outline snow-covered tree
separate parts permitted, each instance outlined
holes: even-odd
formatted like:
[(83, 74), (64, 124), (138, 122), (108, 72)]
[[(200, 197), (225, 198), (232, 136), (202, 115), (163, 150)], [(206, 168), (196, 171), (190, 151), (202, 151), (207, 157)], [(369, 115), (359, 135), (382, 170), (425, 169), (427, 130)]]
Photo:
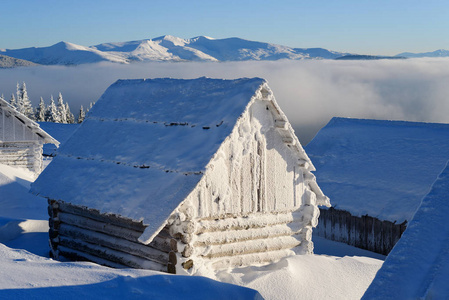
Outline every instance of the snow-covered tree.
[(71, 124), (75, 123), (75, 118), (73, 114), (74, 113), (71, 113), (68, 102), (65, 102), (66, 116), (67, 123)]
[(67, 123), (67, 114), (66, 107), (63, 100), (62, 95), (63, 94), (59, 93), (57, 101), (58, 103), (57, 107), (58, 117), (58, 122), (56, 123)]
[(78, 123), (82, 123), (83, 122), (85, 118), (85, 114), (86, 114), (84, 110), (82, 105), (81, 105), (78, 117)]
[(52, 122), (59, 123), (58, 109), (57, 108), (54, 101), (53, 96), (51, 96), (50, 103), (51, 104), (47, 107), (45, 115), (45, 121), (48, 122)]
[(40, 100), (39, 105), (36, 110), (35, 115), (35, 120), (39, 122), (43, 122), (46, 121), (46, 116), (45, 118), (46, 112), (46, 107), (44, 101), (42, 97), (40, 97)]
[(96, 102), (90, 102), (88, 109), (87, 107), (86, 113), (90, 111), (90, 110), (93, 106), (95, 103)]
[(10, 105), (14, 107), (15, 108), (17, 108), (17, 102), (15, 97), (14, 94), (11, 94)]
[(22, 104), (21, 95), (22, 95), (20, 86), (18, 82), (17, 81), (16, 90), (16, 102), (15, 107), (20, 113), (22, 109)]
[(23, 82), (21, 90), (22, 111), (21, 111), (24, 115), (33, 120), (34, 118), (34, 114), (32, 105), (30, 100), (28, 96), (25, 82)]

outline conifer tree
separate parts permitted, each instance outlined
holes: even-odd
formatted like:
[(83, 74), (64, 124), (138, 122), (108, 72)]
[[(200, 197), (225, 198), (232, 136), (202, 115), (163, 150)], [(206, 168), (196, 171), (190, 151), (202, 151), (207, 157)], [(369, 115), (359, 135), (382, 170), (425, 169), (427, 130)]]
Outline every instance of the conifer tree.
[(25, 82), (24, 81), (21, 90), (20, 89), (21, 94), (21, 112), (19, 109), (19, 111), (29, 118), (33, 120), (34, 120), (34, 116), (33, 109), (31, 102), (28, 96)]
[(46, 121), (46, 109), (44, 101), (42, 97), (40, 97), (40, 100), (39, 105), (36, 109), (35, 116), (35, 120), (39, 122), (43, 122)]
[(75, 123), (75, 118), (73, 114), (74, 113), (71, 113), (68, 102), (65, 103), (66, 117), (67, 123), (71, 124)]
[(78, 117), (78, 123), (82, 123), (83, 122), (85, 118), (85, 114), (86, 114), (84, 110), (82, 105), (81, 105)]
[(16, 99), (14, 95), (15, 94), (11, 94), (10, 105), (17, 109), (17, 104)]
[(17, 81), (16, 90), (16, 102), (15, 107), (20, 113), (22, 109), (22, 104), (21, 95), (22, 95), (20, 86), (18, 82)]
[(58, 102), (57, 108), (58, 116), (58, 122), (56, 123), (67, 123), (67, 113), (61, 93), (59, 93), (57, 102)]
[(50, 103), (51, 104), (47, 107), (45, 115), (45, 121), (48, 122), (52, 122), (59, 123), (58, 109), (57, 108), (54, 101), (53, 96), (51, 96)]

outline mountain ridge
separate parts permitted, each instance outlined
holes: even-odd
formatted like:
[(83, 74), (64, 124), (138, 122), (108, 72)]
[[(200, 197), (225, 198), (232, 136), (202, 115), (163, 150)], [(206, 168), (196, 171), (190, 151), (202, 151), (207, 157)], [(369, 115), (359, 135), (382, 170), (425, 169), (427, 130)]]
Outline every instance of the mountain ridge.
[(135, 61), (233, 61), (290, 59), (294, 60), (303, 59), (332, 59), (349, 54), (318, 48), (294, 48), (276, 44), (246, 40), (236, 37), (218, 39), (202, 36), (185, 39), (169, 35), (165, 35), (156, 38), (122, 42), (112, 42), (89, 46), (84, 46), (62, 41), (47, 47), (34, 47), (18, 49), (6, 49), (0, 50), (0, 54), (31, 61), (35, 63), (46, 65), (75, 65), (87, 63), (94, 63), (104, 61), (123, 63), (129, 63)]

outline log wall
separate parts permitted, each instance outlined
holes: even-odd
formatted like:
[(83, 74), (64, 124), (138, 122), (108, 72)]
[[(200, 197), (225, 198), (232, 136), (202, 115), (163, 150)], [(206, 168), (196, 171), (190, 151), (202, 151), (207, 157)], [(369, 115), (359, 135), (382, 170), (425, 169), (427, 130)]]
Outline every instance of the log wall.
[(396, 224), (389, 221), (384, 221), (368, 216), (357, 217), (352, 215), (346, 211), (331, 208), (329, 209), (320, 209), (320, 214), (319, 223), (315, 231), (317, 235), (333, 241), (342, 242), (357, 247), (385, 255), (389, 253), (396, 243), (400, 238), (406, 227), (406, 221), (401, 224)]
[(0, 142), (0, 164), (8, 165), (14, 167), (26, 168), (35, 173), (40, 173), (42, 169), (42, 146), (36, 141), (31, 141), (29, 142)]
[(167, 229), (163, 229), (149, 245), (142, 245), (137, 239), (143, 232), (145, 228), (143, 224), (117, 216), (101, 214), (97, 211), (82, 207), (72, 205), (59, 201), (50, 200), (48, 210), (50, 217), (50, 228), (49, 232), (52, 255), (56, 259), (61, 255), (71, 259), (86, 260), (112, 267), (127, 267), (147, 269), (168, 272), (169, 254), (171, 250), (170, 237)]

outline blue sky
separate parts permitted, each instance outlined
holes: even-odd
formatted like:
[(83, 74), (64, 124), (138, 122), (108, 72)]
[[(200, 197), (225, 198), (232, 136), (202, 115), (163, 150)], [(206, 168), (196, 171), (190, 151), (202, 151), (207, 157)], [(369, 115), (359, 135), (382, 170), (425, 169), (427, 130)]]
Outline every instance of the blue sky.
[(410, 0), (380, 0), (376, 1), (356, 0), (327, 1), (319, 0), (310, 1), (291, 0), (265, 1), (241, 0), (211, 1), (196, 0), (186, 1), (171, 0), (155, 1), (132, 0), (124, 1), (82, 0), (72, 1), (50, 0), (6, 0), (1, 2), (0, 27), (0, 48), (14, 49), (35, 46), (47, 46), (63, 41), (88, 46), (106, 42), (128, 41), (155, 37), (168, 34), (184, 38), (206, 35), (217, 38), (236, 37), (297, 47), (323, 47), (331, 50), (367, 54), (378, 54), (391, 55), (406, 51), (415, 52), (433, 51), (439, 49), (449, 49), (449, 2), (433, 0), (422, 1)]

